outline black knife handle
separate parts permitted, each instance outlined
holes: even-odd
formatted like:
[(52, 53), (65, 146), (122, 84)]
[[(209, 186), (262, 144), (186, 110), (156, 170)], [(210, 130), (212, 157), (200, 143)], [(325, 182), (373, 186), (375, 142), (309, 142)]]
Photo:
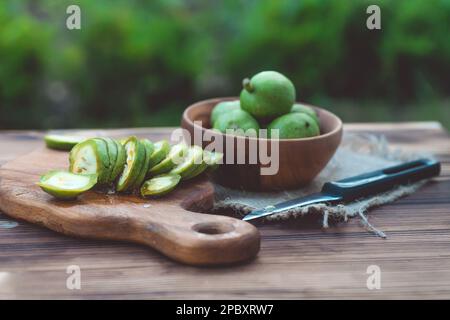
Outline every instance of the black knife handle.
[(420, 159), (415, 161), (410, 162), (372, 172), (341, 180), (334, 182), (328, 182), (323, 185), (322, 192), (325, 193), (340, 196), (343, 202), (347, 202), (372, 195), (389, 190), (398, 185), (408, 184), (439, 175), (440, 171), (440, 163), (434, 160), (428, 159)]

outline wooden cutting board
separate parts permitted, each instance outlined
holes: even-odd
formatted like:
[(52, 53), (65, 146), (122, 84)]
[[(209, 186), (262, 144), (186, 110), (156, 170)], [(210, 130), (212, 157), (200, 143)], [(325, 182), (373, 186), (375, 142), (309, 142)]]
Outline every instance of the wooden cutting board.
[(12, 217), (41, 225), (58, 232), (69, 235), (90, 238), (130, 241), (147, 245), (173, 259), (183, 263), (195, 265), (213, 265), (234, 263), (250, 259), (256, 256), (260, 247), (260, 236), (258, 230), (249, 223), (230, 217), (200, 213), (193, 211), (205, 211), (212, 207), (214, 192), (212, 184), (205, 178), (199, 178), (179, 185), (175, 191), (160, 199), (143, 199), (137, 196), (108, 194), (93, 191), (87, 192), (74, 201), (60, 201), (43, 192), (36, 184), (42, 174), (52, 169), (65, 169), (68, 165), (68, 153), (43, 148), (11, 161), (0, 168), (0, 210)]

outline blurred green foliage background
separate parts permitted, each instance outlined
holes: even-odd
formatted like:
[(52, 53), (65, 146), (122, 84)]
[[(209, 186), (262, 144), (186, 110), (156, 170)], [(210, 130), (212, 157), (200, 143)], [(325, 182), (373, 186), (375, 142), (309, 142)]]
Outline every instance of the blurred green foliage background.
[[(438, 120), (450, 128), (450, 0), (405, 0), (367, 1), (359, 0), (231, 0), (227, 1), (193, 0), (82, 0), (2, 0), (0, 4), (0, 128), (62, 128), (178, 125), (182, 110), (194, 101), (220, 96), (238, 96), (242, 79), (263, 70), (277, 70), (288, 76), (296, 86), (299, 100), (325, 107), (340, 115), (346, 121), (395, 121)], [(371, 3), (381, 6), (382, 30), (366, 29), (366, 9)], [(81, 7), (81, 30), (67, 30), (66, 25), (66, 9), (72, 3)]]

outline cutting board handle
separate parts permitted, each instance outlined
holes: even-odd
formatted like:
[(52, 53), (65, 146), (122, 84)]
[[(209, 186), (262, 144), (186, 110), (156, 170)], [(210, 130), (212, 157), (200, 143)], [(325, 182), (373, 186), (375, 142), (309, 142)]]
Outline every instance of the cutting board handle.
[(194, 265), (212, 265), (236, 263), (254, 258), (260, 249), (260, 235), (258, 230), (251, 224), (231, 217), (191, 212), (179, 207), (171, 209), (170, 213), (172, 222), (167, 224), (167, 218), (159, 219), (163, 213), (159, 212), (148, 213), (128, 221), (132, 229), (130, 233), (133, 242), (142, 243), (154, 248), (177, 261)]

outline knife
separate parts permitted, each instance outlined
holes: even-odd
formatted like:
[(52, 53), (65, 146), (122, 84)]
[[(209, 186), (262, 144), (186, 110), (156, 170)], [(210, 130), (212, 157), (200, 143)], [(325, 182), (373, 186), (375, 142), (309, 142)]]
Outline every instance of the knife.
[(257, 209), (251, 212), (242, 219), (248, 221), (287, 211), (296, 208), (319, 203), (331, 204), (348, 203), (358, 199), (388, 191), (396, 186), (407, 184), (440, 175), (440, 162), (429, 159), (419, 159), (414, 161), (363, 174), (334, 182), (328, 182), (323, 185), (321, 192), (304, 197), (293, 199), (260, 209)]

